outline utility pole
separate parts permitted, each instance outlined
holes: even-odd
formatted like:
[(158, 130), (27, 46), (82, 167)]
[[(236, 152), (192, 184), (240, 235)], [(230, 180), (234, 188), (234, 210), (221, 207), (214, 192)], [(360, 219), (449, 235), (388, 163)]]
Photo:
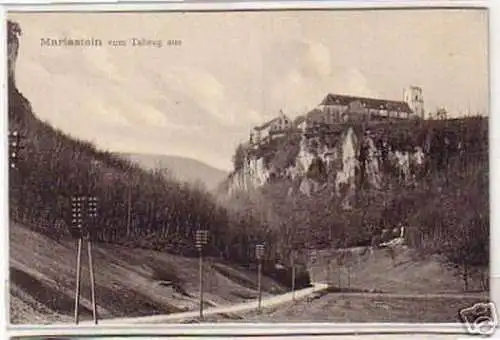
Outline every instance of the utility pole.
[[(12, 131), (8, 133), (9, 145), (8, 149), (9, 157), (9, 175), (9, 182), (10, 190), (19, 190), (16, 188), (14, 188), (16, 181), (11, 178), (17, 175), (16, 174), (18, 169), (17, 163), (19, 159), (19, 155), (20, 151), (23, 147), (21, 144), (21, 137), (18, 131)], [(15, 220), (19, 219), (22, 214), (20, 212), (19, 205), (13, 201), (11, 205), (11, 209), (10, 216), (14, 218)], [(18, 191), (16, 194), (12, 195), (12, 199), (17, 200), (20, 196)]]
[(17, 167), (16, 165), (19, 158), (19, 152), (22, 147), (21, 146), (20, 139), (21, 139), (20, 135), (18, 131), (11, 131), (13, 132), (9, 132), (9, 164), (11, 169), (16, 169)]
[(262, 244), (257, 244), (255, 250), (256, 254), (256, 258), (258, 262), (258, 311), (261, 312), (262, 294), (262, 283), (261, 285), (262, 277), (262, 261), (264, 254), (264, 245)]
[(126, 187), (128, 188), (127, 195), (127, 218), (127, 236), (130, 237), (131, 235), (131, 186), (129, 185)]
[(91, 289), (91, 294), (93, 309), (93, 315), (94, 323), (97, 324), (98, 322), (95, 287), (95, 281), (92, 257), (92, 249), (91, 236), (89, 232), (89, 228), (97, 216), (97, 207), (98, 203), (96, 196), (74, 196), (71, 198), (72, 204), (72, 227), (77, 230), (78, 235), (77, 250), (77, 266), (76, 270), (77, 274), (76, 278), (75, 301), (74, 315), (76, 325), (79, 321), (80, 286), (81, 280), (81, 262), (83, 243), (86, 238), (87, 244)]
[(295, 279), (296, 275), (295, 260), (295, 250), (292, 250), (291, 257), (292, 275), (292, 286), (292, 300), (295, 301)]
[(203, 285), (203, 246), (208, 243), (208, 230), (197, 230), (195, 235), (196, 241), (196, 246), (199, 252), (199, 273), (200, 301), (199, 306), (200, 318), (202, 321), (203, 317), (203, 292), (204, 294)]
[(316, 263), (317, 257), (317, 251), (314, 249), (312, 249), (309, 253), (309, 263), (311, 263), (311, 267), (310, 276), (311, 281), (315, 281), (313, 279), (313, 270), (312, 272), (313, 267)]
[[(92, 301), (94, 322), (97, 326), (98, 322), (98, 319), (96, 302), (95, 285), (95, 280), (93, 264), (92, 257), (92, 246), (90, 233), (87, 230), (87, 238), (88, 254), (89, 268), (91, 288), (91, 295)], [(88, 209), (89, 223), (95, 223), (95, 219), (97, 218), (97, 210), (98, 202), (97, 197), (93, 196), (89, 196), (88, 201)], [(93, 225), (94, 229), (97, 226)]]
[(338, 282), (338, 288), (341, 289), (342, 287), (342, 280), (341, 282), (342, 274), (342, 268), (344, 265), (344, 258), (343, 253), (341, 253), (337, 255), (337, 264)]
[(80, 288), (81, 266), (82, 235), (83, 224), (82, 213), (83, 212), (82, 207), (83, 203), (82, 201), (82, 197), (78, 196), (74, 196), (72, 199), (72, 227), (78, 231), (77, 259), (77, 266), (76, 270), (77, 274), (76, 279), (75, 300), (74, 315), (76, 325), (79, 321), (79, 306)]

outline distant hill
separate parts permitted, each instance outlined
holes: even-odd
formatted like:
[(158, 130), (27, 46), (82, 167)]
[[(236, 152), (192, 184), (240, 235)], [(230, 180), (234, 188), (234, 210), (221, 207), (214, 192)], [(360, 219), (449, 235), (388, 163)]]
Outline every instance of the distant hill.
[(228, 176), (228, 172), (215, 168), (200, 161), (189, 158), (176, 156), (148, 154), (130, 154), (122, 153), (121, 156), (129, 159), (144, 168), (149, 169), (153, 169), (157, 168), (168, 169), (172, 176), (179, 180), (193, 183), (197, 181), (204, 183), (208, 190), (213, 190)]

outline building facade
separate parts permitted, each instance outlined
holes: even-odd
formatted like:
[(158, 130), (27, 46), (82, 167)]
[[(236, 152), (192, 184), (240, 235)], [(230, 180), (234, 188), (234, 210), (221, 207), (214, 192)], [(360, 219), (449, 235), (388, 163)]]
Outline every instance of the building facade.
[(422, 88), (417, 86), (411, 86), (403, 91), (403, 96), (404, 100), (408, 105), (412, 111), (415, 116), (422, 119), (425, 119), (424, 103), (422, 91)]
[(399, 101), (364, 97), (336, 94), (328, 94), (318, 106), (304, 115), (298, 117), (293, 121), (281, 111), (279, 116), (259, 126), (253, 128), (250, 134), (250, 144), (256, 146), (267, 142), (274, 136), (284, 135), (288, 131), (294, 130), (303, 132), (310, 131), (318, 131), (316, 128), (320, 126), (331, 125), (341, 123), (350, 120), (381, 121), (389, 119), (409, 119), (414, 118), (425, 119), (423, 94), (422, 93), (422, 88), (417, 86), (411, 86), (403, 91), (403, 100)]
[(279, 116), (259, 126), (254, 127), (250, 133), (250, 145), (258, 145), (267, 142), (274, 137), (283, 135), (293, 127), (293, 121), (281, 111)]

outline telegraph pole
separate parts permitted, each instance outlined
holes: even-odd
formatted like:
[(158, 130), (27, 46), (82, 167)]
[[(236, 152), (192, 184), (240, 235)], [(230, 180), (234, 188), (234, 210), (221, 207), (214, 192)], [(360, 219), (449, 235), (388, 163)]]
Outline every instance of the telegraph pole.
[(292, 286), (292, 300), (295, 301), (295, 279), (296, 275), (295, 260), (295, 250), (292, 250), (291, 257), (292, 275)]
[[(14, 188), (16, 181), (11, 178), (17, 175), (18, 166), (17, 163), (19, 159), (19, 153), (23, 147), (21, 144), (21, 137), (18, 131), (10, 131), (8, 134), (9, 144), (8, 148), (9, 158), (9, 171), (8, 173), (10, 190), (18, 190)], [(18, 206), (15, 202), (11, 202), (11, 209), (10, 216), (16, 220), (20, 218), (21, 214)], [(18, 200), (20, 196), (18, 191), (17, 193), (11, 196), (13, 200)]]
[(208, 230), (197, 230), (195, 235), (196, 241), (196, 246), (199, 252), (199, 277), (200, 301), (199, 305), (200, 319), (203, 320), (203, 292), (204, 294), (203, 285), (203, 246), (208, 243)]
[(91, 236), (89, 231), (89, 227), (94, 221), (97, 216), (97, 207), (98, 203), (96, 196), (74, 196), (71, 198), (72, 204), (72, 226), (78, 233), (76, 278), (75, 301), (74, 316), (76, 325), (79, 323), (80, 284), (81, 282), (81, 262), (84, 239), (86, 239), (88, 255), (90, 280), (91, 286), (91, 294), (93, 309), (93, 315), (94, 323), (97, 324), (98, 322), (95, 287), (95, 281), (92, 257), (92, 249)]
[(76, 325), (79, 321), (79, 305), (80, 289), (81, 267), (82, 236), (83, 223), (82, 216), (82, 206), (83, 204), (82, 197), (78, 196), (73, 196), (71, 200), (72, 200), (72, 227), (77, 230), (78, 234), (77, 259), (77, 269), (76, 267), (77, 274), (76, 278), (75, 301), (74, 316)]
[[(89, 272), (90, 274), (91, 292), (92, 301), (94, 322), (97, 326), (98, 321), (96, 301), (95, 286), (95, 281), (93, 264), (92, 257), (92, 248), (91, 237), (89, 231), (87, 231), (87, 235), (88, 239), (87, 242), (88, 250)], [(97, 197), (93, 196), (88, 196), (88, 208), (89, 224), (93, 222), (95, 223), (95, 219), (97, 218), (97, 208), (98, 202)]]
[(18, 160), (19, 152), (21, 148), (20, 139), (20, 135), (18, 131), (11, 131), (13, 132), (9, 132), (9, 164), (11, 169), (15, 169), (17, 168), (16, 164)]
[(131, 235), (131, 187), (129, 184), (128, 189), (127, 196), (127, 230), (127, 236), (130, 237)]
[(313, 270), (313, 265), (316, 264), (317, 254), (316, 249), (315, 251), (314, 249), (309, 252), (309, 262), (311, 263), (311, 267), (310, 276), (311, 281), (313, 281), (313, 273), (312, 268)]
[(262, 261), (264, 254), (264, 245), (262, 244), (257, 244), (255, 249), (256, 253), (256, 258), (258, 262), (258, 311), (261, 312), (262, 294), (262, 287), (261, 283), (262, 279)]

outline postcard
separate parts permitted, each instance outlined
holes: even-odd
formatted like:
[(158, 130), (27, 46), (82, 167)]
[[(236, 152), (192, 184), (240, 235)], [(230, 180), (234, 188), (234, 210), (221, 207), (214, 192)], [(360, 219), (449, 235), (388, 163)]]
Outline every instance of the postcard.
[(491, 334), (498, 322), (490, 296), (489, 123), (489, 76), (488, 9), (475, 8), (326, 9), (264, 10), (81, 12), (9, 12), (7, 16), (8, 51), (9, 205), (9, 316), (11, 325), (130, 326), (189, 324), (332, 323), (460, 323), (468, 333)]

